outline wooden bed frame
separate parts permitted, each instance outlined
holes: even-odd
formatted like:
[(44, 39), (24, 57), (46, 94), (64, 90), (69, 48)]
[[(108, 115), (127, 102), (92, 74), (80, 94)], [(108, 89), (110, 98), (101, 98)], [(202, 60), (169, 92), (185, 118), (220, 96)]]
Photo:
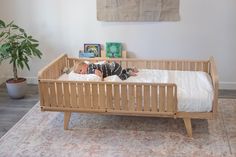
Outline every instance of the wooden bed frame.
[[(118, 115), (139, 116), (164, 117), (183, 118), (187, 133), (189, 137), (192, 137), (192, 131), (191, 120), (192, 118), (201, 119), (212, 119), (217, 114), (218, 98), (218, 77), (215, 63), (212, 56), (209, 60), (203, 61), (177, 60), (151, 60), (129, 59), (103, 59), (105, 58), (87, 59), (71, 58), (64, 54), (63, 54), (40, 71), (38, 75), (40, 98), (41, 111), (49, 111), (64, 112), (64, 129), (68, 129), (68, 125), (72, 112), (99, 113), (103, 114)], [(214, 93), (213, 107), (211, 112), (178, 112), (177, 107), (178, 102), (177, 97), (177, 88), (176, 84), (170, 83), (137, 83), (115, 82), (107, 82), (103, 81), (99, 82), (79, 81), (69, 81), (57, 80), (63, 74), (63, 70), (65, 67), (70, 68), (78, 61), (88, 60), (92, 62), (103, 60), (119, 62), (124, 68), (129, 67), (136, 66), (137, 68), (148, 69), (183, 70), (181, 71), (204, 71), (210, 75), (213, 83)]]

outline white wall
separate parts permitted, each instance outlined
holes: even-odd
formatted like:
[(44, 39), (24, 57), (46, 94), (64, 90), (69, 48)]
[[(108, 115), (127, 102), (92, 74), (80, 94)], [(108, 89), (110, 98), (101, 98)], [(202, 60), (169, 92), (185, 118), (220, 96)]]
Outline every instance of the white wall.
[[(48, 63), (61, 53), (64, 52), (76, 56), (79, 49), (82, 49), (84, 43), (99, 43), (103, 44), (107, 41), (118, 41), (124, 43), (126, 49), (129, 53), (129, 57), (148, 58), (175, 58), (179, 59), (184, 58), (189, 59), (205, 59), (210, 56), (214, 56), (216, 60), (222, 88), (231, 88), (236, 89), (236, 72), (235, 74), (236, 61), (236, 0), (181, 0), (180, 13), (181, 11), (181, 22), (144, 22), (114, 23), (100, 22), (96, 20), (96, 0), (4, 0), (0, 0), (0, 18), (8, 21), (13, 20), (19, 25), (23, 27), (36, 38), (40, 41), (41, 49), (44, 54), (43, 60), (33, 59), (31, 66), (31, 72), (23, 71), (22, 75), (28, 77), (36, 77), (38, 70)], [(0, 69), (1, 73), (0, 77), (7, 77), (11, 75), (11, 69), (6, 65), (1, 65)]]

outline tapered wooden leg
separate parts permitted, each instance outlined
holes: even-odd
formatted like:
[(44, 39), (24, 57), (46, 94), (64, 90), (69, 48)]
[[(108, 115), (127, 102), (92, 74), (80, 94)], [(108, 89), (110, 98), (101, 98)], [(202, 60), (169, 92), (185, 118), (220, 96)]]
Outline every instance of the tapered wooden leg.
[(71, 115), (71, 112), (64, 112), (64, 129), (67, 130), (68, 130), (68, 127)]
[(189, 118), (184, 118), (184, 120), (183, 118), (184, 122), (188, 136), (191, 137), (192, 137), (192, 130), (191, 119)]

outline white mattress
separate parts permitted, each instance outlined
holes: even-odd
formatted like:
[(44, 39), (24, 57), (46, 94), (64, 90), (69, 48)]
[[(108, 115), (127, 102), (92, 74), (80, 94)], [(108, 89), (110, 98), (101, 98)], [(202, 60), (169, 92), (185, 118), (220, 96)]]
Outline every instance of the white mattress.
[[(187, 112), (208, 112), (212, 111), (212, 104), (214, 93), (210, 77), (207, 73), (203, 72), (181, 71), (161, 70), (141, 69), (136, 77), (133, 76), (122, 82), (135, 82), (158, 83), (175, 83), (177, 86), (178, 107), (178, 111)], [(100, 81), (101, 79), (97, 76), (92, 74), (86, 75), (81, 75), (71, 72), (70, 74), (61, 76), (59, 80), (70, 80), (93, 81)], [(121, 81), (118, 76), (114, 75), (115, 76), (110, 76), (104, 79), (104, 81)]]

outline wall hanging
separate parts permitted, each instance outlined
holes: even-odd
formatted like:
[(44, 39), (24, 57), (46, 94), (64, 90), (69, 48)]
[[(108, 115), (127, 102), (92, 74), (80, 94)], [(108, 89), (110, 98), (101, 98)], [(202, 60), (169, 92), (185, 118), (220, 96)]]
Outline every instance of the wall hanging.
[(180, 20), (179, 9), (179, 0), (97, 0), (97, 19), (100, 21), (112, 21), (116, 22), (141, 21), (178, 21)]

